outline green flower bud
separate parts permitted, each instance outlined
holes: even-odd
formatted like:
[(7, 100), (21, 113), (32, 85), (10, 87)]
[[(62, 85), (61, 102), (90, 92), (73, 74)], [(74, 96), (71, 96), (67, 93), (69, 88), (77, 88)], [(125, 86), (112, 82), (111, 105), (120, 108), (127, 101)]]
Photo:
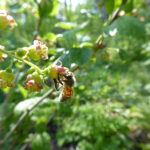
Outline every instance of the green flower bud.
[(24, 57), (27, 53), (27, 48), (25, 47), (23, 48), (18, 48), (16, 52), (16, 56), (19, 57)]
[(40, 55), (39, 55), (34, 47), (35, 46), (31, 46), (29, 49), (29, 54), (30, 58), (31, 58), (36, 61), (40, 59)]

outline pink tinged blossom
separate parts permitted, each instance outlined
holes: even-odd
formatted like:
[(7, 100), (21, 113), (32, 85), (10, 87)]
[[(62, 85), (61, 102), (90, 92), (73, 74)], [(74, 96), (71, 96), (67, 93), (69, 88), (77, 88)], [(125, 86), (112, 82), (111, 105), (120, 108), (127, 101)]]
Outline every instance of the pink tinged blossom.
[(29, 80), (27, 83), (28, 86), (33, 86), (35, 83), (35, 81), (33, 80)]
[(10, 26), (10, 29), (12, 29), (17, 25), (15, 21), (12, 16), (8, 15), (8, 12), (4, 10), (0, 10), (0, 29), (3, 29)]
[(28, 49), (29, 54), (30, 58), (31, 58), (36, 61), (40, 59), (45, 60), (49, 59), (48, 58), (48, 47), (40, 41), (38, 40), (34, 40), (33, 45), (31, 45)]
[(68, 68), (60, 66), (56, 66), (56, 70), (58, 71), (58, 74), (61, 74), (67, 71), (68, 69)]
[(36, 40), (35, 39), (33, 43), (36, 48), (36, 50), (41, 49), (42, 43), (40, 41)]
[(64, 67), (61, 66), (63, 65), (56, 66), (58, 65), (53, 65), (52, 68), (55, 68), (57, 70), (57, 74), (60, 75), (61, 75), (67, 71), (68, 71), (68, 68)]

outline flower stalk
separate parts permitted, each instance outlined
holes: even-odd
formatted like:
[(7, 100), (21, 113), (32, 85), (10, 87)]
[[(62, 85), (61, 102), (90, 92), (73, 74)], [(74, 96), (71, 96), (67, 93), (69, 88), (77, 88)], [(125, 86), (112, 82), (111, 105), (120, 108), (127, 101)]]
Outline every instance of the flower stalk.
[(38, 73), (43, 74), (43, 72), (39, 67), (32, 63), (28, 61), (16, 56), (12, 54), (12, 50), (11, 52), (4, 50), (0, 49), (0, 52), (7, 54), (9, 57), (17, 59), (19, 61), (23, 62), (28, 65), (32, 67), (38, 71)]

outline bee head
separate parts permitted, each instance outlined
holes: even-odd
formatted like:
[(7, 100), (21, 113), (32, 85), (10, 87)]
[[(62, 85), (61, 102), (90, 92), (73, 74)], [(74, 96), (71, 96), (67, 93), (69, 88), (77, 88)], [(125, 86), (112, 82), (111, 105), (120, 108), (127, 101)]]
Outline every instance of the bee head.
[(68, 72), (62, 76), (65, 76), (63, 77), (67, 79), (65, 80), (71, 80), (73, 76), (73, 73), (72, 72)]
[(74, 80), (74, 76), (72, 72), (68, 72), (64, 74), (63, 77), (63, 82), (67, 83), (68, 84), (73, 85), (75, 81)]

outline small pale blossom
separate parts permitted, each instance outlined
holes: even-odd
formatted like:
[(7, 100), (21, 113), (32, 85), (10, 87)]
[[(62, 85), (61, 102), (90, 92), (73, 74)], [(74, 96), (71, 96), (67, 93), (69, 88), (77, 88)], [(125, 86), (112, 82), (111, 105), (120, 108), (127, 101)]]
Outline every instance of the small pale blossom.
[(3, 29), (7, 27), (11, 27), (9, 28), (12, 29), (17, 25), (15, 21), (12, 16), (8, 15), (8, 12), (5, 10), (0, 10), (0, 29)]
[(33, 45), (32, 44), (29, 48), (29, 53), (30, 57), (34, 60), (40, 60), (38, 59), (47, 60), (48, 58), (48, 47), (40, 41), (38, 40), (34, 40)]

